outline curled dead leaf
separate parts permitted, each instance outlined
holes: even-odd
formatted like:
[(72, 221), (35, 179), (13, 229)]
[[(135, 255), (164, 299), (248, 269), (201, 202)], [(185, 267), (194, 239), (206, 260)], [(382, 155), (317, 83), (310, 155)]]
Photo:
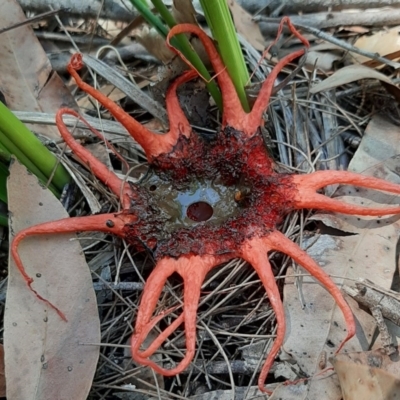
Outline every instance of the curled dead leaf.
[(321, 82), (317, 84), (310, 89), (310, 93), (314, 94), (319, 92), (326, 91), (339, 86), (363, 79), (376, 79), (396, 87), (389, 78), (382, 74), (372, 69), (365, 66), (359, 65), (353, 65), (342, 68)]
[(361, 399), (366, 400), (396, 400), (400, 399), (400, 361), (397, 348), (396, 354), (392, 356), (387, 356), (382, 348), (374, 351), (360, 352), (346, 354), (342, 353), (335, 356), (330, 360), (339, 378), (342, 390), (344, 400), (357, 400)]

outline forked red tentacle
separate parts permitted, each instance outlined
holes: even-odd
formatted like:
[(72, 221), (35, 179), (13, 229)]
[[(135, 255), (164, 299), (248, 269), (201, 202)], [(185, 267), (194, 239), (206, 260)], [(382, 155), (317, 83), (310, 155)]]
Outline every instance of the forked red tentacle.
[[(136, 352), (136, 360), (142, 360), (147, 358), (154, 354), (161, 346), (171, 333), (173, 333), (183, 321), (185, 325), (185, 331), (187, 352), (184, 358), (177, 368), (182, 371), (188, 366), (194, 356), (196, 335), (196, 321), (197, 309), (199, 301), (201, 285), (205, 277), (198, 273), (194, 274), (191, 270), (184, 273), (190, 272), (190, 278), (187, 276), (182, 276), (184, 280), (184, 311), (156, 338), (146, 350)], [(173, 311), (173, 308), (152, 319), (144, 328), (139, 337), (132, 338), (132, 346), (138, 349), (140, 345), (150, 332), (151, 329), (163, 318), (169, 313)], [(167, 371), (169, 375), (172, 370), (166, 370), (161, 368), (159, 371)], [(164, 374), (166, 372), (159, 372)]]
[(297, 187), (297, 191), (294, 196), (294, 201), (295, 207), (299, 209), (303, 208), (320, 209), (347, 214), (351, 214), (369, 216), (380, 216), (400, 213), (400, 207), (394, 207), (374, 208), (348, 204), (338, 200), (330, 198), (316, 192), (325, 186), (335, 184), (344, 184), (367, 188), (400, 195), (400, 185), (385, 181), (374, 177), (366, 176), (346, 171), (319, 171), (306, 175), (293, 175), (292, 178)]
[(243, 119), (246, 114), (243, 109), (231, 79), (212, 41), (204, 31), (195, 25), (189, 24), (181, 24), (173, 27), (170, 31), (167, 37), (167, 44), (169, 48), (179, 55), (184, 62), (193, 69), (195, 69), (193, 65), (185, 57), (181, 52), (170, 44), (170, 41), (173, 36), (184, 33), (191, 33), (196, 35), (201, 41), (209, 57), (216, 75), (221, 91), (223, 103), (223, 119), (222, 123), (223, 127), (227, 125), (244, 132), (246, 127), (243, 124)]
[(267, 252), (270, 250), (263, 239), (258, 237), (248, 240), (242, 245), (241, 252), (241, 257), (250, 263), (257, 273), (267, 293), (268, 298), (276, 316), (277, 329), (276, 338), (271, 349), (270, 350), (260, 373), (258, 381), (258, 386), (261, 391), (271, 394), (271, 392), (265, 388), (265, 381), (276, 356), (280, 349), (283, 343), (286, 329), (286, 324), (283, 305), (281, 300), (280, 295), (271, 266), (268, 260)]
[(140, 305), (136, 319), (135, 330), (137, 334), (140, 331), (148, 324), (152, 317), (158, 301), (167, 280), (176, 270), (176, 263), (175, 259), (165, 258), (158, 261), (154, 269), (146, 280), (146, 281), (140, 303)]
[[(131, 341), (131, 348), (132, 358), (137, 362), (149, 366), (159, 373), (168, 376), (169, 372), (172, 371), (171, 376), (177, 374), (176, 369), (166, 370), (147, 358), (159, 348), (167, 337), (183, 322), (184, 318), (183, 313), (164, 331), (160, 334), (146, 350), (140, 352), (140, 348), (147, 336), (156, 324), (173, 310), (164, 312), (153, 318), (152, 317), (157, 304), (158, 300), (168, 278), (175, 272), (177, 272), (177, 260), (166, 258), (159, 261), (154, 269), (146, 281), (138, 312), (136, 319), (135, 332), (132, 336)], [(182, 360), (186, 365), (186, 359)], [(190, 359), (187, 364), (190, 363)]]
[[(196, 333), (196, 318), (201, 286), (208, 271), (224, 260), (211, 256), (188, 256), (177, 259), (166, 258), (159, 261), (157, 265), (146, 282), (136, 322), (135, 331), (131, 341), (131, 346), (132, 356), (135, 361), (149, 366), (159, 373), (165, 376), (173, 376), (180, 373), (187, 368), (193, 358), (195, 353)], [(177, 319), (156, 338), (146, 350), (140, 351), (140, 347), (148, 334), (153, 327), (173, 309), (151, 318), (162, 290), (167, 279), (174, 272), (179, 273), (184, 281), (184, 302), (183, 311)], [(171, 369), (166, 369), (161, 367), (154, 362), (148, 359), (162, 344), (173, 331), (177, 329), (183, 321), (185, 325), (186, 347), (186, 353), (184, 357), (177, 366)]]
[(270, 73), (267, 78), (264, 82), (251, 112), (246, 116), (246, 120), (247, 130), (250, 136), (256, 133), (262, 122), (262, 115), (269, 103), (270, 98), (275, 81), (278, 75), (287, 64), (306, 53), (304, 49), (291, 53), (278, 62)]
[[(62, 108), (57, 111), (61, 114), (61, 117), (66, 114), (71, 115), (75, 117), (84, 123), (93, 134), (103, 141), (106, 145), (121, 162), (121, 163), (125, 165), (127, 171), (130, 167), (126, 160), (120, 155), (112, 144), (96, 129), (91, 126), (84, 117), (82, 117), (79, 113), (72, 109), (66, 108)], [(60, 123), (64, 126), (66, 125), (62, 122)], [(58, 121), (57, 120), (57, 114), (56, 116), (56, 122), (60, 122)], [(71, 137), (72, 135), (68, 132)]]
[[(292, 34), (296, 36), (301, 41), (305, 47), (288, 55), (278, 62), (272, 70), (263, 84), (256, 100), (250, 113), (247, 115), (246, 122), (249, 131), (255, 133), (261, 124), (262, 115), (267, 106), (268, 106), (274, 83), (278, 75), (287, 64), (299, 57), (305, 54), (306, 51), (309, 47), (309, 41), (299, 33), (293, 25), (288, 17), (284, 17), (281, 21), (277, 35), (277, 41), (283, 28), (284, 23), (287, 24)], [(271, 44), (267, 50), (271, 47)]]
[(284, 235), (278, 231), (273, 231), (263, 239), (265, 244), (272, 250), (276, 250), (290, 256), (294, 261), (300, 265), (316, 279), (320, 282), (325, 289), (330, 293), (341, 310), (343, 314), (347, 329), (347, 334), (345, 338), (337, 348), (337, 353), (341, 350), (345, 343), (355, 335), (356, 327), (354, 317), (351, 309), (342, 294), (340, 290), (325, 271), (303, 250), (297, 245), (291, 241)]
[(169, 314), (177, 308), (171, 308), (171, 309), (164, 311), (152, 319), (148, 324), (144, 326), (143, 330), (138, 334), (134, 334), (131, 339), (131, 345), (132, 355), (134, 352), (135, 356), (134, 358), (137, 362), (141, 362), (152, 356), (162, 345), (165, 341), (184, 321), (184, 314), (182, 313), (166, 328), (162, 331), (146, 349), (142, 351), (139, 351), (141, 342), (142, 344), (150, 332), (156, 325), (159, 322)]
[(56, 221), (47, 222), (30, 227), (20, 231), (13, 239), (10, 250), (13, 258), (17, 267), (27, 284), (29, 288), (39, 299), (43, 301), (56, 311), (63, 320), (67, 321), (66, 317), (62, 311), (48, 300), (44, 298), (32, 287), (33, 279), (27, 273), (24, 267), (18, 252), (18, 247), (21, 241), (27, 237), (37, 235), (41, 235), (59, 233), (70, 233), (80, 231), (99, 231), (107, 233), (111, 233), (120, 236), (125, 224), (131, 222), (135, 218), (131, 215), (119, 214), (103, 214), (94, 216), (67, 218)]
[[(214, 69), (221, 90), (223, 101), (223, 127), (230, 126), (250, 137), (256, 133), (261, 123), (262, 114), (268, 105), (274, 83), (278, 75), (285, 66), (295, 59), (305, 54), (305, 49), (302, 49), (288, 55), (278, 62), (271, 72), (261, 88), (260, 92), (251, 112), (247, 114), (242, 107), (231, 79), (211, 39), (199, 27), (189, 24), (183, 24), (175, 26), (171, 29), (167, 37), (167, 45), (183, 59), (190, 67), (194, 69), (194, 67), (179, 50), (170, 45), (170, 40), (174, 35), (184, 33), (191, 33), (197, 35), (201, 41), (209, 57)], [(285, 22), (293, 34), (308, 48), (310, 43), (296, 30), (289, 18), (285, 17), (281, 21), (277, 36), (277, 39), (280, 35)]]
[(117, 153), (112, 145), (102, 137), (102, 135), (95, 129), (81, 116), (74, 110), (66, 108), (61, 108), (56, 115), (56, 123), (61, 135), (65, 142), (84, 163), (87, 164), (96, 177), (109, 187), (116, 196), (121, 199), (124, 208), (129, 208), (132, 191), (128, 183), (124, 183), (115, 173), (111, 171), (101, 162), (85, 148), (76, 141), (68, 130), (63, 120), (63, 115), (67, 114), (75, 117), (82, 121), (90, 130), (93, 133), (105, 142), (107, 146)]
[[(175, 144), (177, 135), (176, 132), (171, 130), (165, 134), (157, 134), (149, 130), (142, 125), (106, 96), (89, 85), (82, 80), (76, 71), (82, 68), (83, 65), (82, 56), (79, 52), (73, 55), (67, 68), (69, 72), (73, 77), (80, 88), (93, 97), (109, 110), (116, 120), (120, 122), (125, 127), (129, 133), (143, 148), (150, 163), (157, 155), (170, 152)], [(175, 127), (180, 124), (185, 132), (189, 124), (181, 111), (174, 120)], [(188, 76), (183, 76), (181, 82), (189, 80)], [(169, 98), (174, 99), (174, 94), (171, 90)], [(172, 85), (175, 91), (178, 85)], [(172, 112), (176, 111), (176, 107), (173, 106)]]
[(171, 143), (174, 145), (177, 141), (180, 135), (182, 135), (188, 138), (191, 133), (191, 128), (189, 122), (186, 117), (180, 105), (179, 100), (177, 94), (177, 89), (180, 85), (198, 77), (197, 71), (187, 71), (175, 79), (170, 86), (167, 91), (166, 98), (166, 102), (167, 116), (168, 114), (170, 128), (168, 133), (164, 134), (170, 136)]

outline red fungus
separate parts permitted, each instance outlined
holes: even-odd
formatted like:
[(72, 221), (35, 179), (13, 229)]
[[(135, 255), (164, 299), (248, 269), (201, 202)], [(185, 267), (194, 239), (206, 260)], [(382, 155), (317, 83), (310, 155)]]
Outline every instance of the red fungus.
[[(179, 105), (176, 90), (179, 85), (196, 77), (196, 71), (187, 72), (173, 82), (168, 91), (166, 99), (170, 128), (168, 133), (161, 135), (149, 131), (106, 97), (82, 81), (76, 71), (82, 66), (81, 56), (77, 54), (72, 57), (68, 69), (80, 88), (90, 94), (109, 110), (143, 148), (150, 164), (151, 172), (145, 180), (137, 184), (125, 183), (73, 139), (62, 119), (64, 114), (78, 115), (70, 110), (60, 109), (56, 119), (61, 135), (72, 150), (115, 195), (121, 198), (123, 211), (110, 214), (71, 218), (30, 227), (17, 234), (11, 246), (11, 252), (18, 268), (32, 291), (56, 310), (63, 319), (68, 318), (58, 308), (42, 297), (31, 286), (33, 279), (27, 275), (17, 250), (22, 239), (30, 235), (82, 231), (102, 231), (120, 236), (139, 249), (147, 248), (152, 250), (157, 263), (145, 285), (132, 338), (132, 358), (166, 376), (178, 374), (188, 367), (195, 353), (196, 331), (196, 316), (201, 286), (207, 273), (216, 266), (238, 256), (249, 262), (256, 271), (267, 293), (277, 319), (277, 337), (261, 371), (258, 383), (260, 389), (265, 391), (264, 382), (284, 339), (285, 329), (284, 310), (267, 255), (268, 251), (278, 251), (290, 256), (324, 286), (334, 298), (343, 313), (347, 328), (347, 333), (337, 351), (355, 334), (355, 322), (351, 311), (338, 288), (324, 271), (301, 249), (275, 229), (287, 213), (304, 208), (326, 210), (349, 214), (377, 216), (400, 213), (400, 207), (368, 208), (347, 204), (318, 193), (319, 189), (332, 184), (346, 184), (400, 194), (400, 186), (379, 179), (341, 171), (321, 171), (306, 175), (293, 175), (277, 173), (265, 148), (260, 131), (262, 113), (268, 104), (275, 79), (284, 66), (304, 54), (306, 50), (299, 50), (279, 61), (264, 83), (252, 111), (248, 113), (244, 112), (227, 72), (210, 38), (196, 26), (185, 24), (172, 28), (167, 40), (178, 33), (192, 33), (200, 38), (211, 60), (223, 98), (223, 115), (222, 128), (215, 140), (206, 141), (194, 133)], [(174, 273), (178, 273), (184, 281), (183, 312), (144, 350), (140, 349), (149, 332), (170, 310), (152, 317), (165, 282)], [(160, 348), (165, 339), (183, 323), (185, 327), (187, 353), (174, 369), (164, 369), (148, 358)], [(308, 43), (285, 18), (292, 33), (308, 48)]]

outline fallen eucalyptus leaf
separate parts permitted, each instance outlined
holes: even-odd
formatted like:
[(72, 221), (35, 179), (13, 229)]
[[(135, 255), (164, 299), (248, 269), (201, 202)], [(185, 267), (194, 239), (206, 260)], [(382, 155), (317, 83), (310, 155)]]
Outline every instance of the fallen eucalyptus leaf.
[(314, 86), (310, 89), (310, 93), (313, 94), (324, 91), (346, 84), (363, 79), (375, 79), (380, 81), (386, 85), (390, 87), (390, 93), (395, 95), (396, 99), (400, 99), (400, 89), (395, 86), (389, 78), (381, 73), (362, 65), (351, 65), (340, 69), (329, 77)]
[(398, 355), (398, 348), (395, 356), (387, 356), (381, 348), (377, 350), (357, 353), (339, 354), (333, 357), (331, 361), (338, 375), (341, 385), (344, 400), (400, 400), (400, 363)]
[[(68, 322), (64, 322), (57, 313), (34, 295), (17, 269), (11, 257), (9, 261), (9, 275), (4, 326), (5, 368), (7, 383), (7, 398), (21, 400), (66, 399), (83, 400), (87, 398), (95, 371), (99, 354), (99, 347), (84, 343), (100, 343), (100, 330), (98, 312), (90, 273), (78, 241), (73, 239), (75, 234), (50, 234), (30, 237), (23, 240), (19, 247), (19, 252), (28, 274), (34, 278), (33, 287), (44, 297), (59, 307), (67, 317)], [(27, 227), (40, 223), (68, 217), (67, 213), (51, 192), (38, 184), (37, 178), (27, 172), (23, 166), (15, 162), (11, 165), (8, 186), (10, 217), (10, 243), (13, 238), (13, 234)]]
[[(31, 26), (27, 25), (2, 33), (0, 43), (0, 91), (4, 96), (6, 104), (11, 110), (54, 113), (62, 106), (76, 109), (75, 101), (57, 73), (53, 71), (49, 60), (39, 41), (36, 37)], [(0, 29), (7, 27), (11, 24), (27, 20), (17, 0), (1, 0), (0, 5)], [(34, 125), (34, 131), (52, 139), (60, 138), (56, 126), (48, 126)]]

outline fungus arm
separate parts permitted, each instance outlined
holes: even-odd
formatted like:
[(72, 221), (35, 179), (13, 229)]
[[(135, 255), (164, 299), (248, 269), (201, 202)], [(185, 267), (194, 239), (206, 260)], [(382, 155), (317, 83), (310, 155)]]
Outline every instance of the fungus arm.
[(170, 309), (161, 313), (152, 319), (159, 298), (167, 280), (176, 270), (175, 259), (164, 258), (158, 262), (156, 266), (146, 281), (139, 307), (138, 313), (136, 317), (135, 332), (132, 336), (131, 341), (131, 352), (134, 360), (142, 364), (148, 365), (158, 372), (159, 366), (146, 358), (151, 355), (159, 348), (164, 341), (183, 321), (183, 314), (163, 332), (159, 335), (147, 349), (141, 352), (140, 348), (147, 336), (157, 323), (175, 309)]
[(247, 116), (246, 122), (248, 126), (248, 131), (255, 133), (260, 125), (261, 121), (262, 115), (269, 103), (270, 98), (275, 81), (284, 67), (292, 61), (304, 55), (309, 47), (309, 43), (307, 39), (300, 34), (292, 24), (288, 17), (282, 17), (276, 39), (268, 48), (265, 53), (275, 44), (281, 34), (285, 22), (288, 26), (290, 31), (295, 37), (301, 41), (305, 47), (305, 49), (301, 49), (289, 54), (277, 63), (264, 82), (257, 98), (251, 111)]
[(180, 24), (171, 29), (167, 37), (167, 44), (171, 50), (178, 54), (181, 58), (189, 67), (194, 68), (181, 52), (170, 44), (170, 41), (173, 36), (183, 33), (190, 33), (196, 35), (202, 43), (209, 57), (211, 63), (216, 74), (216, 78), (220, 87), (223, 101), (223, 126), (227, 125), (233, 127), (238, 130), (245, 131), (243, 124), (243, 119), (246, 114), (242, 107), (234, 86), (224, 64), (223, 63), (212, 41), (204, 31), (198, 27), (192, 24)]
[(77, 118), (87, 125), (91, 132), (103, 140), (110, 149), (112, 149), (117, 156), (122, 162), (126, 163), (126, 161), (117, 153), (112, 145), (102, 137), (102, 135), (95, 129), (82, 117), (75, 111), (71, 109), (63, 108), (56, 113), (56, 123), (61, 135), (65, 142), (82, 161), (87, 165), (97, 178), (107, 185), (116, 196), (121, 199), (124, 208), (129, 208), (130, 200), (130, 195), (132, 195), (132, 191), (128, 183), (123, 183), (121, 179), (113, 172), (108, 169), (108, 168), (86, 149), (77, 142), (68, 130), (63, 120), (63, 114), (71, 115)]
[[(208, 55), (214, 70), (221, 90), (223, 101), (223, 126), (229, 126), (234, 128), (249, 137), (253, 136), (257, 131), (261, 123), (262, 114), (268, 105), (272, 89), (277, 76), (286, 65), (295, 59), (305, 54), (305, 50), (302, 49), (290, 54), (278, 62), (264, 83), (252, 110), (248, 115), (243, 109), (231, 79), (211, 39), (197, 26), (190, 24), (183, 24), (175, 26), (171, 29), (167, 37), (167, 45), (176, 53), (192, 68), (194, 68), (179, 50), (170, 45), (170, 39), (177, 34), (184, 33), (191, 33), (196, 35), (201, 41)], [(280, 36), (284, 23), (286, 22), (291, 32), (308, 48), (310, 43), (299, 33), (291, 23), (289, 18), (285, 17), (281, 22), (278, 33), (277, 38)]]
[[(146, 282), (136, 322), (135, 332), (132, 337), (131, 344), (132, 357), (136, 361), (142, 364), (149, 366), (159, 373), (165, 376), (173, 376), (180, 373), (187, 368), (193, 358), (195, 352), (196, 332), (196, 318), (201, 286), (206, 275), (209, 270), (220, 262), (215, 257), (209, 256), (188, 256), (177, 259), (165, 258), (159, 261), (157, 265)], [(175, 272), (179, 273), (182, 277), (184, 282), (184, 298), (183, 311), (178, 318), (157, 337), (146, 350), (140, 351), (140, 348), (151, 329), (163, 318), (175, 309), (169, 310), (153, 318), (151, 318), (164, 285), (169, 276)], [(185, 325), (186, 345), (187, 350), (185, 356), (177, 366), (171, 369), (166, 369), (161, 367), (154, 362), (148, 359), (162, 344), (168, 337), (173, 332), (177, 329), (183, 321)]]
[(166, 98), (166, 106), (170, 127), (169, 132), (162, 136), (170, 136), (171, 148), (174, 146), (178, 139), (181, 134), (185, 136), (185, 137), (189, 137), (191, 133), (191, 128), (189, 123), (180, 105), (179, 100), (177, 94), (177, 88), (181, 85), (199, 76), (195, 71), (186, 71), (186, 72), (174, 80), (170, 86), (167, 91)]
[(335, 184), (345, 184), (382, 191), (394, 194), (400, 194), (400, 185), (389, 182), (376, 178), (345, 171), (319, 171), (306, 175), (293, 175), (292, 178), (297, 188), (294, 197), (294, 204), (297, 209), (308, 208), (320, 209), (347, 214), (352, 214), (370, 216), (380, 216), (400, 213), (400, 207), (393, 207), (375, 208), (359, 206), (345, 203), (339, 200), (327, 197), (315, 191), (325, 186)]
[(61, 318), (66, 321), (66, 317), (59, 308), (54, 305), (48, 300), (44, 298), (32, 287), (33, 279), (28, 274), (25, 269), (21, 258), (18, 252), (18, 247), (22, 240), (30, 236), (60, 233), (65, 233), (81, 231), (100, 231), (108, 233), (112, 233), (117, 235), (122, 236), (122, 230), (125, 224), (124, 220), (120, 216), (113, 214), (93, 215), (95, 216), (68, 218), (36, 225), (25, 229), (17, 233), (14, 238), (11, 245), (11, 254), (17, 267), (27, 284), (29, 288), (39, 299), (43, 301), (56, 311)]
[(261, 370), (258, 381), (258, 386), (261, 391), (271, 394), (264, 386), (268, 373), (283, 343), (286, 329), (286, 324), (283, 306), (280, 295), (270, 263), (269, 264), (267, 253), (270, 249), (266, 243), (266, 240), (259, 238), (253, 238), (244, 243), (241, 250), (241, 255), (245, 260), (249, 262), (256, 271), (267, 293), (271, 305), (276, 315), (277, 331), (276, 338), (264, 364)]
[(353, 314), (348, 304), (345, 300), (340, 290), (331, 279), (315, 261), (304, 251), (298, 246), (278, 231), (273, 231), (263, 239), (264, 243), (272, 250), (276, 250), (288, 255), (296, 262), (312, 275), (315, 279), (319, 281), (322, 285), (332, 296), (341, 310), (343, 314), (347, 328), (347, 334), (345, 338), (338, 347), (337, 352), (341, 350), (345, 343), (354, 336), (356, 327)]
[[(171, 151), (173, 146), (176, 142), (176, 132), (172, 128), (168, 134), (157, 134), (147, 129), (106, 96), (89, 85), (82, 80), (77, 72), (83, 66), (82, 55), (76, 52), (72, 57), (67, 67), (68, 71), (75, 80), (79, 88), (80, 88), (100, 102), (105, 108), (109, 110), (114, 117), (118, 121), (126, 128), (129, 133), (139, 144), (144, 150), (150, 163), (153, 158), (163, 153), (167, 153)], [(194, 75), (186, 74), (179, 78), (177, 83), (172, 85), (169, 91), (169, 98), (177, 102), (176, 93), (177, 86), (182, 83), (194, 78)], [(186, 118), (180, 109), (173, 120), (173, 125), (176, 126), (180, 125), (186, 134), (189, 124)], [(168, 111), (169, 117), (178, 109), (174, 101)]]

